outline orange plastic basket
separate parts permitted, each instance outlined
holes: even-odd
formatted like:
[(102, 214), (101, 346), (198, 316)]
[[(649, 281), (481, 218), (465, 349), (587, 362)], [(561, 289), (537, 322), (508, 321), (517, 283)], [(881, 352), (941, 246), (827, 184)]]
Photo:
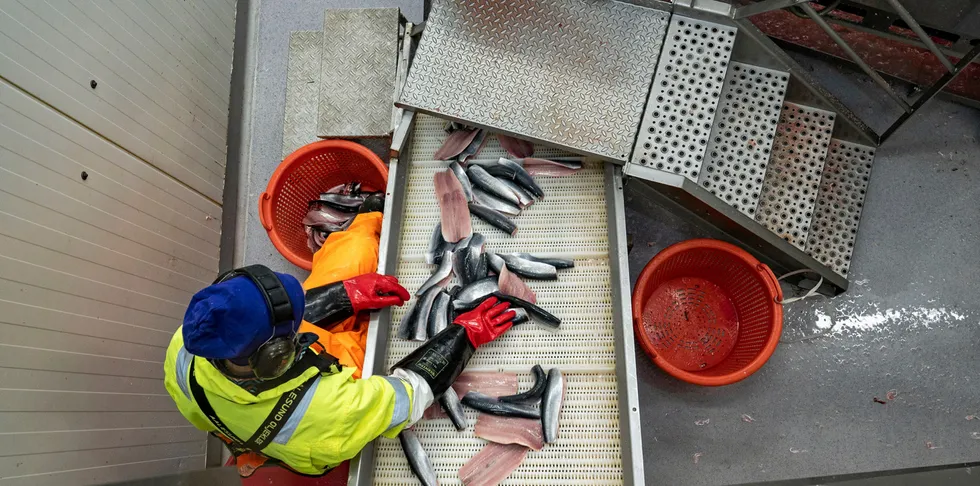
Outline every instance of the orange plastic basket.
[(632, 296), (634, 331), (642, 347), (658, 366), (674, 377), (693, 384), (713, 386), (727, 385), (742, 380), (761, 368), (774, 352), (782, 331), (782, 293), (775, 276), (768, 267), (743, 250), (731, 244), (711, 239), (694, 239), (675, 244), (658, 253), (645, 267), (639, 277)]
[(292, 263), (307, 270), (312, 268), (312, 254), (307, 245), (307, 237), (302, 221), (308, 210), (308, 201), (320, 198), (319, 194), (337, 185), (356, 181), (362, 183), (362, 189), (369, 192), (384, 191), (387, 185), (388, 170), (382, 160), (368, 148), (353, 142), (342, 140), (324, 140), (303, 146), (292, 153), (277, 168), (259, 199), (259, 217), (273, 244), (282, 255)]

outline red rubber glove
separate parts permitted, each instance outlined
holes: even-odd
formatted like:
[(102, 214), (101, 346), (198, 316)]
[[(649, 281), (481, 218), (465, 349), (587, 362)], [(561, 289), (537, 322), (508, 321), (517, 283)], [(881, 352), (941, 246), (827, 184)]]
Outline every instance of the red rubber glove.
[(402, 306), (410, 297), (410, 293), (398, 283), (397, 277), (384, 275), (376, 273), (370, 273), (342, 281), (355, 314), (364, 310), (374, 310), (392, 306)]
[(517, 316), (513, 310), (508, 310), (509, 304), (505, 302), (497, 304), (497, 297), (490, 297), (482, 302), (479, 306), (472, 310), (457, 316), (453, 323), (465, 328), (469, 340), (475, 348), (494, 340), (513, 326), (512, 320)]

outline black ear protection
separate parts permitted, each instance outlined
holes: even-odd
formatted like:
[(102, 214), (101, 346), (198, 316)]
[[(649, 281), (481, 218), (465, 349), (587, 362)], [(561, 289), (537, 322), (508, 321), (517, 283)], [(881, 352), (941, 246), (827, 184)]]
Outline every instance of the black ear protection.
[[(253, 281), (260, 290), (270, 312), (270, 328), (275, 329), (278, 325), (291, 324), (293, 320), (293, 308), (286, 290), (276, 274), (263, 265), (256, 264), (224, 272), (217, 277), (213, 284), (220, 283), (242, 275)], [(263, 380), (275, 379), (285, 374), (295, 360), (298, 350), (297, 334), (290, 336), (283, 336), (270, 339), (248, 357), (248, 361), (256, 378)]]

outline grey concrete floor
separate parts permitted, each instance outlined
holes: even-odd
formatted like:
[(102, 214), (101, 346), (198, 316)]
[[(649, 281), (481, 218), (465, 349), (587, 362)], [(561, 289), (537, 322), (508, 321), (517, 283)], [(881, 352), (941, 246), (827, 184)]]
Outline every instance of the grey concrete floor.
[[(787, 307), (784, 337), (797, 340), (833, 325), (828, 337), (781, 345), (763, 370), (739, 384), (721, 388), (702, 388), (679, 383), (658, 370), (641, 352), (636, 356), (641, 397), (646, 476), (650, 485), (713, 485), (853, 473), (978, 461), (980, 457), (980, 417), (980, 402), (976, 358), (980, 352), (980, 301), (975, 285), (980, 265), (980, 112), (936, 99), (878, 151), (851, 268), (851, 290), (837, 298), (806, 301)], [(277, 253), (258, 222), (255, 203), (280, 159), (287, 43), (289, 31), (319, 29), (324, 8), (400, 6), (411, 20), (421, 18), (421, 1), (255, 0), (248, 46), (242, 130), (242, 171), (238, 177), (239, 211), (235, 263), (264, 263), (276, 270), (305, 276)], [(627, 184), (627, 222), (636, 242), (629, 260), (633, 280), (651, 257), (671, 243), (714, 233), (643, 197)], [(857, 112), (880, 123), (882, 102), (869, 83), (832, 63), (796, 56)]]

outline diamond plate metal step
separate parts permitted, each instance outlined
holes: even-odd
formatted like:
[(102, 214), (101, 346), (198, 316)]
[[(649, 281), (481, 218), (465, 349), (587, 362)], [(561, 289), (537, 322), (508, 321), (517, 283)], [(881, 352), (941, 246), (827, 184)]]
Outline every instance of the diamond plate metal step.
[(320, 84), (320, 54), (322, 42), (322, 31), (295, 31), (290, 34), (286, 80), (286, 89), (283, 125), (283, 139), (282, 154), (284, 158), (303, 145), (317, 141), (318, 104)]
[(806, 246), (806, 252), (841, 275), (846, 277), (848, 272), (866, 192), (870, 177), (875, 148), (835, 139), (831, 139), (824, 167), (812, 223), (810, 228)]
[(429, 18), (399, 103), (407, 108), (621, 163), (628, 159), (667, 28), (668, 12), (619, 2), (582, 0), (436, 0)]
[(660, 62), (649, 96), (631, 159), (632, 163), (682, 175), (696, 182), (698, 178), (712, 129), (712, 124), (725, 81), (736, 33), (733, 27), (674, 14), (671, 18)]
[(825, 160), (833, 131), (835, 113), (794, 103), (785, 102), (781, 113), (768, 170), (765, 177), (755, 218), (771, 231), (800, 249), (804, 249), (815, 206)]
[(749, 216), (755, 214), (768, 164), (781, 109), (789, 77), (788, 73), (732, 61), (725, 80), (717, 115), (714, 121), (698, 183), (736, 209)]

